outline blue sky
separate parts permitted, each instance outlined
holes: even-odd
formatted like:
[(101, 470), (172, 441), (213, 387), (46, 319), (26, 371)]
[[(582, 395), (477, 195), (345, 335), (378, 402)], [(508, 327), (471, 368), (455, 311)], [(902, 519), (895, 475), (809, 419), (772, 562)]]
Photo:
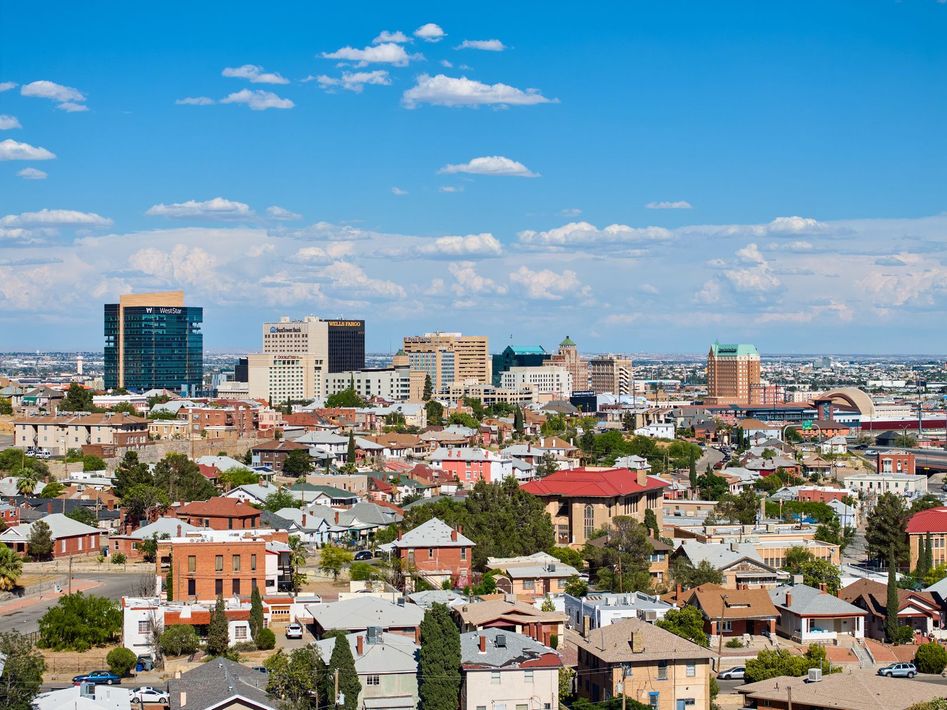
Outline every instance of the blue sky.
[(947, 352), (946, 134), (947, 5), (933, 0), (899, 2), (674, 3), (484, 3), (458, 8), (432, 3), (321, 6), (315, 3), (161, 4), (160, 11), (118, 3), (5, 4), (0, 13), (0, 89), (0, 140), (0, 349), (101, 347), (101, 304), (131, 290), (185, 288), (191, 303), (205, 306), (205, 346), (214, 350), (259, 348), (259, 321), (285, 314), (366, 317), (370, 349), (386, 350), (406, 334), (436, 329), (487, 333), (497, 350), (510, 341), (554, 346), (567, 332), (588, 351), (701, 352), (711, 339), (754, 341), (763, 352)]

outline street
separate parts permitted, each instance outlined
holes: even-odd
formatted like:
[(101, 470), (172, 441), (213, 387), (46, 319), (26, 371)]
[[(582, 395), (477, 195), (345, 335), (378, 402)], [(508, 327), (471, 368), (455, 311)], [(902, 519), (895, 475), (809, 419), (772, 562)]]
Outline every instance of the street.
[[(88, 574), (81, 574), (73, 575), (75, 579), (97, 580), (100, 584), (87, 593), (109, 598), (115, 600), (120, 600), (122, 596), (136, 594), (142, 575), (138, 573), (122, 574), (111, 573), (102, 575)], [(38, 630), (38, 621), (48, 609), (56, 604), (58, 600), (54, 598), (48, 598), (28, 606), (3, 613), (0, 617), (0, 632), (16, 630), (22, 633), (30, 633)]]

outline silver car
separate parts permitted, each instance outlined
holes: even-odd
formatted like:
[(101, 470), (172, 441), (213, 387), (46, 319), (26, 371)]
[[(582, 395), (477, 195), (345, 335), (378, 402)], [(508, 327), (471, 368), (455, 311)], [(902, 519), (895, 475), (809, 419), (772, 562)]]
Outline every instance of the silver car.
[(303, 639), (303, 628), (301, 624), (293, 622), (286, 627), (285, 634), (286, 639)]
[(891, 664), (878, 670), (876, 674), (887, 677), (894, 677), (913, 678), (917, 673), (917, 667), (912, 663), (904, 662)]

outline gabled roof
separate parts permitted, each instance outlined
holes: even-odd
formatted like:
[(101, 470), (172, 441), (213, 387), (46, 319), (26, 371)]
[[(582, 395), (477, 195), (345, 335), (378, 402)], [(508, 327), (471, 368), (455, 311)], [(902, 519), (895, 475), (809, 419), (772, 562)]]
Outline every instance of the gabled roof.
[[(887, 600), (887, 586), (877, 581), (861, 578), (839, 591), (839, 598), (856, 606), (864, 608), (875, 616), (882, 618), (886, 616)], [(920, 607), (929, 607), (939, 615), (939, 606), (929, 591), (923, 591), (917, 592), (905, 589), (897, 589), (900, 611), (913, 605)]]
[(258, 516), (260, 511), (239, 499), (224, 497), (212, 497), (205, 501), (193, 501), (177, 508), (176, 513), (185, 515), (219, 517), (251, 517)]
[(705, 560), (714, 568), (720, 570), (726, 569), (743, 560), (749, 560), (761, 567), (772, 570), (775, 574), (775, 569), (764, 563), (755, 546), (749, 543), (728, 544), (724, 543), (704, 543), (694, 540), (685, 540), (677, 549), (682, 551), (694, 566)]
[[(360, 675), (375, 674), (379, 675), (403, 673), (412, 674), (417, 673), (419, 647), (413, 639), (399, 634), (383, 632), (377, 643), (371, 643), (364, 632), (348, 634), (344, 637), (350, 645), (356, 671)], [(338, 637), (333, 636), (316, 642), (323, 659), (329, 660)], [(360, 656), (357, 651), (359, 635), (362, 637), (363, 651)]]
[(545, 612), (533, 605), (520, 601), (508, 601), (504, 598), (497, 598), (463, 605), (455, 609), (463, 623), (478, 627), (500, 620), (515, 621), (521, 624), (538, 622), (553, 623), (560, 623), (566, 620), (567, 616), (562, 612), (553, 611)]
[(180, 678), (175, 678), (170, 681), (171, 709), (181, 710), (180, 700), (182, 692), (186, 693), (186, 703), (183, 710), (208, 710), (225, 705), (227, 700), (240, 697), (252, 704), (248, 707), (277, 710), (279, 704), (270, 698), (265, 691), (267, 675), (225, 658), (219, 657), (183, 673)]
[(159, 538), (165, 535), (176, 537), (192, 532), (198, 531), (202, 529), (179, 519), (165, 516), (128, 534), (127, 537), (143, 540), (149, 539), (156, 534)]
[[(483, 630), (464, 633), (460, 635), (461, 657), (462, 665), (467, 670), (484, 669), (511, 670), (537, 668), (556, 668), (563, 665), (559, 654), (554, 650), (525, 635), (500, 629), (483, 629)], [(482, 636), (485, 640), (484, 651), (479, 650)]]
[(728, 589), (712, 584), (704, 584), (690, 590), (684, 594), (685, 602), (699, 607), (707, 619), (766, 619), (778, 617), (778, 613), (766, 589)]
[[(849, 616), (858, 615), (865, 616), (867, 612), (841, 599), (813, 587), (803, 584), (782, 585), (768, 591), (775, 606), (785, 609), (795, 614), (803, 616)], [(790, 599), (791, 603), (787, 604), (787, 595), (791, 595)]]
[[(609, 663), (654, 663), (670, 659), (683, 660), (709, 660), (712, 655), (709, 650), (645, 621), (630, 618), (592, 630), (585, 638), (576, 636), (576, 645), (587, 652)], [(633, 651), (633, 645), (638, 647), (639, 651)]]
[[(103, 530), (93, 527), (72, 519), (61, 513), (52, 513), (39, 519), (50, 528), (51, 536), (53, 540), (65, 537), (94, 534), (104, 534)], [(13, 526), (0, 533), (0, 542), (23, 542), (29, 539), (32, 528), (38, 521), (30, 523)]]
[(418, 626), (423, 618), (424, 610), (414, 605), (399, 605), (378, 597), (360, 596), (335, 602), (320, 604), (307, 604), (306, 608), (318, 624), (325, 630), (336, 629), (348, 631), (361, 630), (375, 625), (384, 629), (395, 628), (410, 628)]
[(522, 486), (523, 490), (538, 496), (589, 497), (611, 498), (624, 495), (649, 491), (659, 491), (670, 484), (655, 477), (647, 477), (645, 485), (638, 485), (636, 473), (629, 469), (590, 470), (585, 468), (558, 471), (544, 478), (528, 482)]
[(396, 540), (392, 543), (395, 548), (440, 547), (474, 547), (475, 543), (437, 518), (432, 518), (421, 525), (403, 534), (401, 538)]

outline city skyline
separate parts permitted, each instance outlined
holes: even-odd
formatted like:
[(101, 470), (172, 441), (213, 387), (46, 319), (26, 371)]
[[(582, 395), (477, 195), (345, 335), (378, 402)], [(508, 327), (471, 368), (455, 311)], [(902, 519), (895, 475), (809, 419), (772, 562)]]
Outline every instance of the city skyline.
[(181, 289), (203, 310), (206, 351), (256, 351), (259, 324), (286, 315), (366, 319), (366, 350), (395, 352), (403, 335), (440, 330), (489, 336), (491, 353), (509, 344), (554, 346), (567, 333), (587, 352), (703, 353), (714, 340), (755, 343), (762, 353), (944, 354), (947, 274), (943, 119), (947, 98), (930, 90), (947, 69), (947, 6), (933, 1), (907, 3), (797, 3), (745, 12), (699, 4), (595, 8), (478, 6), (477, 11), (424, 4), (359, 13), (343, 8), (281, 7), (262, 17), (239, 3), (223, 14), (201, 7), (155, 16), (135, 8), (7, 8), (10, 26), (42, 24), (44, 33), (5, 35), (0, 57), (0, 308), (4, 350), (100, 350), (102, 306), (125, 293)]

